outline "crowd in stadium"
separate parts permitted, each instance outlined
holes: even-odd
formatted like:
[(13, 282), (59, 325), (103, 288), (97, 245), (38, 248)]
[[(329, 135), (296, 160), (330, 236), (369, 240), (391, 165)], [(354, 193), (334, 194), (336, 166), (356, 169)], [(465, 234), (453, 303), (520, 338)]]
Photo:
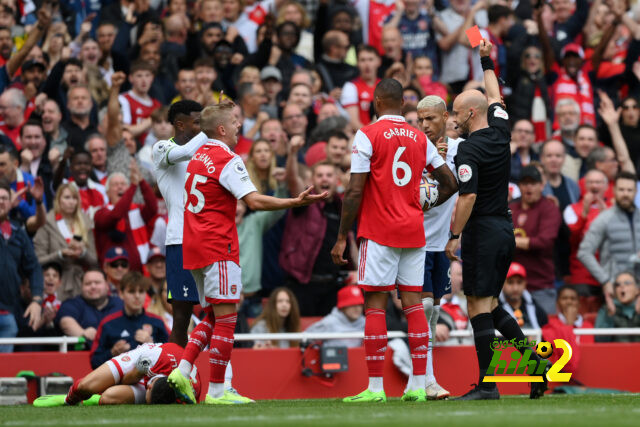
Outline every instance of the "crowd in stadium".
[[(78, 349), (91, 349), (94, 367), (140, 343), (166, 342), (173, 323), (167, 299), (165, 252), (167, 209), (156, 184), (152, 145), (173, 136), (168, 107), (179, 100), (194, 100), (205, 106), (228, 100), (235, 102), (234, 114), (243, 127), (235, 152), (241, 156), (259, 193), (294, 198), (309, 186), (330, 197), (304, 216), (298, 211), (253, 212), (241, 202), (235, 215), (241, 250), (243, 292), (236, 332), (298, 332), (316, 320), (308, 331), (363, 331), (363, 299), (354, 286), (358, 260), (355, 238), (350, 237), (347, 266), (334, 265), (330, 253), (338, 233), (342, 195), (349, 180), (351, 144), (356, 131), (376, 118), (371, 104), (374, 87), (383, 76), (397, 79), (404, 87), (404, 114), (408, 123), (418, 127), (418, 102), (426, 95), (439, 95), (450, 107), (461, 90), (483, 87), (481, 62), (465, 33), (476, 24), (494, 47), (491, 55), (512, 126), (510, 200), (517, 249), (500, 300), (522, 328), (542, 328), (544, 336), (576, 341), (572, 328), (605, 327), (640, 327), (640, 221), (637, 173), (640, 165), (640, 5), (630, 0), (369, 0), (140, 0), (72, 1), (0, 0), (0, 337), (67, 336), (85, 337)], [(450, 270), (452, 293), (444, 296), (435, 335), (438, 341), (451, 344), (450, 330), (470, 329), (462, 290), (462, 267), (454, 260)], [(396, 297), (387, 311), (389, 330), (407, 329)], [(121, 336), (116, 322), (138, 322), (135, 336)], [(263, 348), (297, 345), (294, 341), (235, 343)], [(0, 352), (48, 349), (44, 346), (0, 346)], [(639, 337), (615, 336), (595, 340), (635, 340)], [(453, 125), (446, 127), (449, 138), (461, 137)], [(346, 340), (335, 345), (360, 346), (360, 340)]]

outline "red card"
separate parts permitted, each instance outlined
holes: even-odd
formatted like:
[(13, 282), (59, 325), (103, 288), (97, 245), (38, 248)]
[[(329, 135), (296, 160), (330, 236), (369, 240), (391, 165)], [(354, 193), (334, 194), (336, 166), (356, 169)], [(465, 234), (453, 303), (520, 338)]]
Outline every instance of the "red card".
[(478, 46), (481, 42), (483, 38), (477, 25), (474, 26), (466, 30), (466, 34), (469, 40), (471, 47), (474, 48)]

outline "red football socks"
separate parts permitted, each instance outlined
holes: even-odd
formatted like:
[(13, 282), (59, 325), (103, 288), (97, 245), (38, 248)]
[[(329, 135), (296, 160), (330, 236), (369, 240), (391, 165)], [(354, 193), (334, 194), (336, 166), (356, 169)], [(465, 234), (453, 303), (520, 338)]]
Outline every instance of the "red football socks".
[(382, 377), (384, 365), (387, 342), (387, 332), (385, 310), (379, 309), (367, 309), (365, 313), (366, 318), (365, 325), (365, 331), (364, 344), (366, 356), (366, 360), (369, 377)]
[(422, 303), (404, 308), (403, 310), (408, 322), (408, 341), (412, 360), (414, 376), (426, 374), (426, 366), (428, 347), (428, 325)]
[(210, 356), (210, 383), (224, 383), (225, 373), (227, 365), (230, 359), (234, 341), (234, 332), (238, 314), (234, 313), (228, 315), (217, 317), (211, 338), (209, 354)]
[(183, 353), (182, 359), (193, 365), (197, 357), (204, 349), (209, 342), (210, 342), (213, 330), (213, 325), (215, 324), (215, 320), (213, 313), (209, 313), (205, 319), (196, 326), (190, 335), (187, 344)]
[(65, 403), (69, 405), (76, 405), (80, 403), (80, 402), (89, 398), (93, 395), (89, 392), (84, 392), (78, 389), (78, 386), (81, 380), (76, 380), (70, 389), (65, 399)]

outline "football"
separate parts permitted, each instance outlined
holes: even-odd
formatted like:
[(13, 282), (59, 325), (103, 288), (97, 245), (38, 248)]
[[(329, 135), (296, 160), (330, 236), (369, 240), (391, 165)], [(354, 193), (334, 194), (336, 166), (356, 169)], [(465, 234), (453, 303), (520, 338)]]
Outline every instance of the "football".
[(537, 355), (544, 359), (546, 359), (551, 356), (553, 352), (553, 348), (551, 344), (551, 343), (543, 341), (539, 342), (536, 346), (536, 351)]
[(429, 177), (423, 176), (419, 188), (420, 200), (420, 204), (423, 210), (426, 210), (434, 206), (437, 202), (439, 194), (437, 182)]

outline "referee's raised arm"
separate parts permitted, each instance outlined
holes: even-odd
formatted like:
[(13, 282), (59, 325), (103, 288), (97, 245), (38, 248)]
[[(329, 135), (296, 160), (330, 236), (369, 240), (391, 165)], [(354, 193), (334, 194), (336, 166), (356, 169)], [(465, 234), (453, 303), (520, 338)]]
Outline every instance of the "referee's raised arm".
[(494, 103), (502, 103), (502, 99), (500, 94), (500, 90), (498, 81), (494, 71), (494, 63), (490, 56), (491, 51), (493, 47), (492, 43), (488, 39), (483, 39), (479, 46), (479, 55), (480, 53), (482, 67), (484, 71), (484, 75), (485, 89), (487, 97), (488, 105), (492, 105)]

